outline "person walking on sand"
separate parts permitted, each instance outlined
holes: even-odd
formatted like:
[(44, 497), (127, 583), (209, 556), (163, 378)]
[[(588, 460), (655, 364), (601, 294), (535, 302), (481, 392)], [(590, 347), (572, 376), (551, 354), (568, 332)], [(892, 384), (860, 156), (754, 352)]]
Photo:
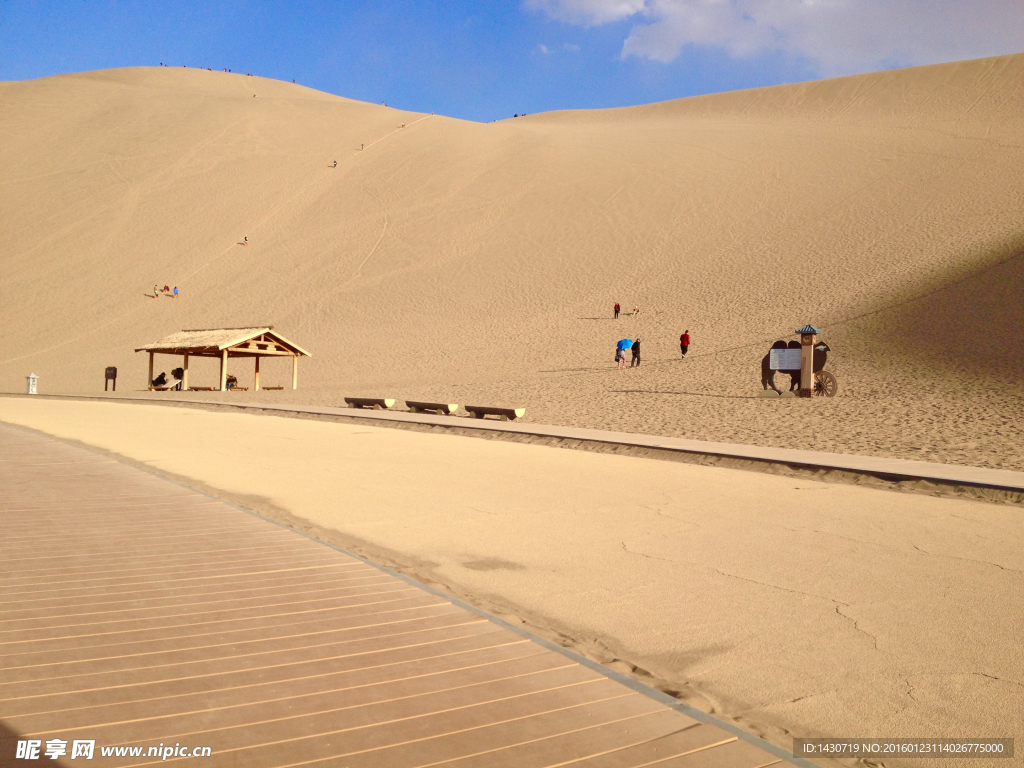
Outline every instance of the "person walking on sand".
[(623, 369), (626, 367), (625, 362), (625, 351), (621, 347), (617, 347), (616, 350), (615, 360), (617, 364), (617, 369)]
[(243, 240), (243, 245), (247, 246), (248, 244), (248, 239), (246, 235)]
[(153, 294), (153, 298), (155, 299), (159, 298), (159, 292), (158, 285), (156, 284), (154, 285)]
[(337, 163), (336, 159), (333, 163), (333, 167), (335, 168), (337, 167)]
[(690, 344), (690, 337), (687, 329), (680, 337), (680, 346), (682, 358), (685, 358)]
[(639, 367), (641, 362), (640, 351), (640, 339), (638, 336), (634, 341), (631, 348), (632, 356), (630, 367), (634, 366)]
[(614, 319), (618, 319), (620, 314), (620, 305), (619, 303), (615, 303), (614, 308)]
[(173, 289), (173, 298), (178, 298), (179, 294), (179, 290), (177, 286), (176, 285)]

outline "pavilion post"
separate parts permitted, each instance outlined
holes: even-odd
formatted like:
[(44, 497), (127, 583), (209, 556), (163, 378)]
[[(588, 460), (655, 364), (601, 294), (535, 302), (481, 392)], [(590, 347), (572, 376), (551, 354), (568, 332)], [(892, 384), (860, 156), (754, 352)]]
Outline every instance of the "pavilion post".
[(228, 349), (224, 349), (221, 354), (220, 375), (220, 391), (226, 391), (227, 371)]
[(182, 387), (183, 391), (188, 391), (189, 387), (188, 379), (189, 369), (189, 352), (184, 352), (183, 370)]
[(151, 389), (153, 385), (154, 371), (154, 359), (155, 353), (150, 350), (149, 355), (148, 377), (147, 386), (147, 390)]
[(298, 360), (298, 355), (293, 355), (293, 365), (292, 388), (293, 390), (297, 389), (297, 382)]
[(260, 391), (260, 356), (256, 355), (254, 358), (255, 362), (254, 389), (254, 391)]

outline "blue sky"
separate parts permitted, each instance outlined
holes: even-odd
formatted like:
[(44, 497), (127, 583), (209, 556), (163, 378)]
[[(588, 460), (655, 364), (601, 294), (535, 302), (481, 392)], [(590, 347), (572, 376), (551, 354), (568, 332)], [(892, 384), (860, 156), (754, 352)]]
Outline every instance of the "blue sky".
[(21, 80), (68, 72), (160, 63), (230, 69), (299, 83), (350, 98), (481, 121), (555, 109), (623, 106), (726, 90), (798, 81), (893, 67), (1024, 51), (1024, 1), (1020, 0), (696, 0), (454, 0), (366, 2), (149, 2), (5, 0), (0, 7), (0, 80)]

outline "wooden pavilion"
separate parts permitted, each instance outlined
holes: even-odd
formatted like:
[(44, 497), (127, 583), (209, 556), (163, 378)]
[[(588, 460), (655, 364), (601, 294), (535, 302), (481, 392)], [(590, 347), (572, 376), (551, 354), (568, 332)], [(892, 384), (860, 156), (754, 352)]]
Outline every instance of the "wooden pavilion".
[(260, 359), (266, 357), (292, 357), (292, 390), (297, 388), (298, 359), (302, 356), (312, 357), (310, 353), (284, 338), (269, 327), (260, 327), (182, 330), (155, 343), (136, 348), (135, 352), (148, 351), (149, 359), (147, 388), (152, 389), (154, 370), (154, 355), (159, 354), (182, 355), (184, 359), (183, 367), (182, 388), (188, 391), (189, 357), (212, 357), (220, 359), (220, 391), (226, 390), (228, 358), (248, 357), (254, 359), (255, 371), (254, 390), (260, 390)]

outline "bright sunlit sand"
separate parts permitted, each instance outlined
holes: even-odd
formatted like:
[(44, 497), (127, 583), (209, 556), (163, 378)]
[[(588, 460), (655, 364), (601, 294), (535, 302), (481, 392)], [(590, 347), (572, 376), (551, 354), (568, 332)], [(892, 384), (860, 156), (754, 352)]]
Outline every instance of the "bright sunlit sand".
[[(344, 394), (522, 406), (534, 422), (1020, 469), (1024, 439), (1023, 353), (1019, 338), (1023, 302), (1024, 54), (606, 110), (558, 112), (481, 124), (355, 102), (288, 83), (195, 69), (135, 68), (0, 84), (0, 190), (5, 226), (0, 228), (5, 344), (0, 357), (0, 389), (24, 392), (24, 376), (37, 373), (41, 393), (97, 393), (107, 366), (119, 367), (119, 394), (145, 388), (147, 360), (131, 350), (183, 329), (272, 325), (315, 355), (303, 367), (298, 391), (260, 393), (267, 400), (339, 404)], [(824, 328), (839, 394), (812, 402), (759, 400), (761, 356), (805, 322)], [(645, 353), (641, 370), (615, 370), (615, 343), (640, 335)], [(216, 361), (195, 361), (191, 384), (217, 384)], [(290, 385), (290, 367), (264, 367), (262, 385)], [(232, 372), (253, 400), (251, 363), (235, 363)], [(180, 288), (180, 298), (151, 298), (154, 285)], [(693, 342), (686, 360), (680, 360), (678, 337), (688, 329)], [(611, 319), (614, 303), (641, 313)]]
[[(105, 368), (118, 368), (117, 395), (240, 402), (342, 405), (344, 395), (524, 407), (529, 422), (1017, 470), (1024, 469), (1024, 120), (1024, 53), (606, 110), (551, 112), (484, 124), (358, 102), (279, 81), (189, 68), (132, 68), (0, 83), (0, 325), (0, 392), (23, 392), (32, 372), (42, 394), (103, 395)], [(749, 472), (369, 426), (146, 405), (3, 397), (0, 418), (127, 459), (335, 542), (543, 634), (789, 748), (791, 735), (1005, 736), (1024, 733), (1020, 702), (1024, 521), (1017, 506), (912, 495)], [(256, 393), (252, 359), (230, 359), (228, 371), (247, 392), (148, 392), (148, 355), (132, 351), (184, 330), (270, 327), (311, 353), (294, 375), (291, 359), (264, 359)], [(833, 398), (761, 398), (761, 357), (805, 323), (822, 329), (839, 392)], [(192, 359), (189, 385), (219, 386), (217, 359)], [(617, 369), (616, 342), (642, 337), (642, 365)], [(182, 358), (157, 355), (155, 373), (177, 369)], [(684, 360), (678, 346), (684, 330), (692, 340)]]

